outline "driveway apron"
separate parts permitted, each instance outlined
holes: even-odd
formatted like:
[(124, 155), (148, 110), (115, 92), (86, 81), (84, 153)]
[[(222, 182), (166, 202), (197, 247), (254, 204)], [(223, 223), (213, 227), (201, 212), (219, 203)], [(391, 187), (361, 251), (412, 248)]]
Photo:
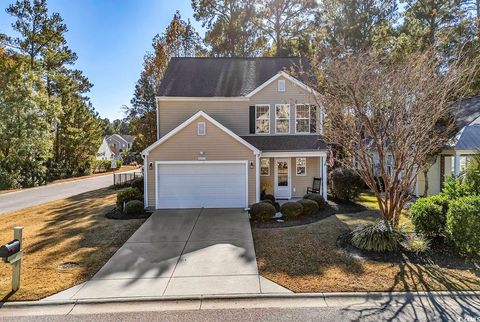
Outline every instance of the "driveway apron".
[[(179, 210), (160, 210), (155, 212), (131, 237), (100, 270), (91, 280), (73, 290), (64, 291), (68, 298), (73, 299), (127, 297), (172, 296), (231, 294), (250, 294), (261, 293), (263, 288), (266, 293), (288, 292), (289, 291), (259, 276), (248, 215), (243, 209), (183, 209)], [(61, 299), (63, 293), (59, 293), (49, 299)]]

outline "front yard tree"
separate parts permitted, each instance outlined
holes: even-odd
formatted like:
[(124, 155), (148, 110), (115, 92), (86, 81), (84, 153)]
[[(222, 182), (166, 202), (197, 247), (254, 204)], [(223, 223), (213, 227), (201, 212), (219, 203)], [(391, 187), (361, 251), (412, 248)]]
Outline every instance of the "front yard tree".
[(191, 4), (194, 11), (194, 16), (196, 20), (202, 22), (202, 27), (206, 28), (206, 32), (204, 41), (206, 45), (210, 47), (211, 54), (214, 56), (227, 57), (248, 57), (258, 55), (265, 44), (257, 29), (252, 22), (255, 16), (255, 0), (249, 0), (239, 1), (237, 0), (192, 0)]
[(267, 37), (272, 47), (275, 56), (304, 55), (309, 54), (310, 49), (309, 38), (312, 31), (313, 23), (312, 23), (314, 12), (317, 7), (317, 2), (314, 0), (263, 0), (259, 2), (255, 21), (256, 25)]
[[(415, 54), (401, 62), (393, 64), (379, 59), (368, 53), (348, 55), (343, 58), (333, 58), (325, 65), (314, 64), (317, 79), (322, 86), (318, 89), (323, 95), (319, 98), (319, 102), (326, 112), (325, 137), (328, 143), (344, 147), (344, 158), (334, 160), (339, 164), (358, 173), (375, 195), (386, 226), (393, 230), (397, 225), (403, 208), (414, 188), (417, 175), (428, 164), (430, 156), (443, 147), (449, 139), (454, 125), (451, 104), (462, 97), (477, 69), (474, 63), (460, 60), (451, 64), (448, 69), (438, 73), (436, 61), (430, 52), (423, 54)], [(388, 170), (389, 160), (390, 156), (394, 165)], [(374, 154), (378, 155), (378, 164), (374, 159)]]

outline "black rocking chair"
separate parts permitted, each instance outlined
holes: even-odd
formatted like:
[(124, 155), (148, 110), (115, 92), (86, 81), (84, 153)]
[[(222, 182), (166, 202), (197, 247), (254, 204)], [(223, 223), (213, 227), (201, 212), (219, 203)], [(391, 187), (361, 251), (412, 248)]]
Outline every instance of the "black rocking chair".
[(321, 192), (321, 186), (322, 178), (320, 178), (314, 177), (312, 187), (307, 187), (307, 193), (313, 193), (320, 194)]

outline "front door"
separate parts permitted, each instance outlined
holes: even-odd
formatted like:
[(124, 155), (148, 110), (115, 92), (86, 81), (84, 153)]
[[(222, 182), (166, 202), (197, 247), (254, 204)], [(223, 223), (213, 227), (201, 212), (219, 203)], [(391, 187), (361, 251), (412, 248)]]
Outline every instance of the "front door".
[(280, 199), (291, 199), (291, 188), (290, 165), (290, 158), (276, 158), (274, 163), (275, 165), (275, 198)]

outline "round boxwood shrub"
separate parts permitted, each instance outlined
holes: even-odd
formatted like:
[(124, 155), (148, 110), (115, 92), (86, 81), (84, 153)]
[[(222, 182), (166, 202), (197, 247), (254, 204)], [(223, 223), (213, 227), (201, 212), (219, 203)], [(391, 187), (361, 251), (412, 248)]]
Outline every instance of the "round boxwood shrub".
[(276, 201), (274, 196), (270, 194), (265, 194), (267, 195), (264, 195), (262, 200), (268, 200), (272, 201), (272, 204), (275, 204), (275, 200)]
[(312, 200), (316, 202), (319, 208), (320, 209), (324, 208), (327, 204), (327, 203), (323, 197), (319, 194), (311, 193), (307, 194), (302, 198)]
[(144, 179), (142, 178), (136, 178), (131, 181), (130, 180), (129, 186), (135, 188), (136, 188), (143, 193), (144, 191)]
[(448, 197), (437, 195), (427, 197), (418, 199), (410, 208), (410, 216), (416, 232), (424, 235), (429, 238), (432, 238), (441, 236), (445, 236), (445, 231), (446, 219), (448, 208)]
[(283, 204), (282, 204), (280, 208), (280, 212), (282, 213), (285, 218), (294, 218), (300, 216), (303, 212), (303, 205), (297, 202), (287, 202)]
[(319, 207), (316, 201), (308, 199), (302, 199), (297, 202), (299, 203), (303, 206), (303, 210), (302, 215), (311, 215), (315, 213), (319, 210)]
[(333, 194), (339, 199), (343, 201), (348, 202), (353, 200), (358, 197), (364, 186), (364, 183), (358, 174), (353, 171), (349, 169), (343, 168), (337, 168), (332, 171), (330, 175), (331, 189)]
[(141, 192), (141, 191), (136, 188), (130, 187), (120, 190), (117, 194), (117, 205), (122, 208), (123, 208), (124, 203), (126, 203), (133, 200), (139, 200), (139, 201), (143, 200), (143, 196)]
[(271, 203), (267, 202), (261, 202), (253, 204), (250, 208), (250, 213), (252, 217), (252, 218), (260, 220), (268, 220), (273, 218), (276, 212), (275, 208)]
[(264, 199), (262, 200), (261, 201), (261, 202), (265, 202), (271, 204), (271, 205), (275, 205), (275, 202), (269, 199)]
[(447, 221), (446, 230), (450, 238), (457, 247), (464, 252), (480, 255), (480, 196), (470, 196), (468, 197), (463, 197), (456, 200), (450, 201), (449, 208), (447, 215)]
[(131, 200), (131, 201), (126, 202), (124, 211), (126, 215), (131, 216), (138, 216), (143, 214), (144, 210), (144, 205), (142, 201), (136, 200)]
[(403, 237), (399, 232), (388, 228), (383, 221), (377, 221), (377, 222), (359, 226), (353, 230), (351, 234), (352, 236), (351, 241), (352, 245), (362, 250), (378, 252), (389, 252), (398, 250)]

